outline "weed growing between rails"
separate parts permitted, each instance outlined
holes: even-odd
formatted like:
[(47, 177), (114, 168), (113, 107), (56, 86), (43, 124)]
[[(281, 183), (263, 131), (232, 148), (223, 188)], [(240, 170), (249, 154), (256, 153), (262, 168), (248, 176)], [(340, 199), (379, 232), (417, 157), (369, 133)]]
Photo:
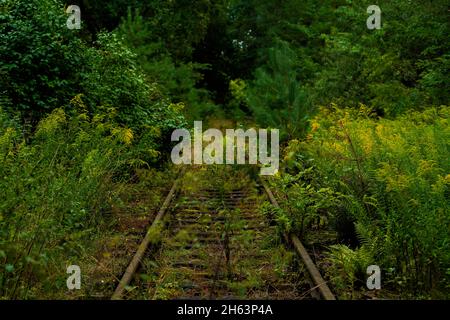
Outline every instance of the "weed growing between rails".
[(295, 255), (284, 248), (274, 230), (256, 208), (263, 201), (258, 194), (255, 183), (243, 169), (236, 169), (225, 166), (198, 166), (188, 171), (183, 179), (181, 192), (171, 213), (167, 216), (167, 229), (163, 232), (159, 251), (149, 255), (143, 263), (141, 274), (137, 277), (127, 298), (163, 299), (186, 298), (255, 298), (292, 299), (299, 298), (309, 289), (302, 281)]

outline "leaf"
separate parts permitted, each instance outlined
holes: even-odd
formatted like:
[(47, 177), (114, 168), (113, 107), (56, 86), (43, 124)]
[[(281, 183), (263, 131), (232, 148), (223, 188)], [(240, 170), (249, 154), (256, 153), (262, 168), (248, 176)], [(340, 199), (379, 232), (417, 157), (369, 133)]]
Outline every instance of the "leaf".
[(14, 272), (14, 266), (11, 264), (7, 264), (6, 263), (5, 268), (6, 271), (11, 273)]

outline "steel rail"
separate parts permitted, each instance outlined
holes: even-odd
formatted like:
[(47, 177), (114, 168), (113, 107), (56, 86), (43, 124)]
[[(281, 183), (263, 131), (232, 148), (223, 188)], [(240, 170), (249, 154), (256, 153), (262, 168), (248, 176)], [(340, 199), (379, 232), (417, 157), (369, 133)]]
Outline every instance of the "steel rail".
[(175, 181), (158, 213), (150, 227), (148, 229), (146, 235), (141, 243), (127, 268), (113, 294), (110, 300), (120, 300), (123, 294), (126, 287), (130, 282), (150, 244), (153, 231), (161, 222), (175, 194), (179, 184), (180, 180), (184, 173), (185, 169), (183, 167), (179, 173), (177, 178)]
[[(161, 222), (175, 195), (181, 179), (186, 169), (182, 168), (177, 177), (156, 216), (152, 224), (148, 229), (146, 234), (122, 277), (111, 298), (113, 300), (121, 300), (125, 290), (131, 281), (133, 276), (140, 264), (145, 253), (150, 245), (153, 232)], [(336, 300), (335, 297), (329, 288), (301, 242), (297, 236), (292, 234), (283, 234), (286, 240), (291, 242), (304, 263), (314, 283), (316, 289), (325, 300)], [(266, 182), (261, 178), (260, 180), (271, 203), (276, 207), (280, 207), (276, 199)]]
[[(321, 295), (325, 300), (336, 300), (336, 299), (318, 270), (307, 251), (297, 236), (293, 234), (285, 234), (284, 237), (292, 242), (298, 254), (303, 261), (313, 281)], [(266, 182), (260, 177), (260, 180), (270, 201), (275, 207), (280, 208), (278, 203), (272, 192)]]

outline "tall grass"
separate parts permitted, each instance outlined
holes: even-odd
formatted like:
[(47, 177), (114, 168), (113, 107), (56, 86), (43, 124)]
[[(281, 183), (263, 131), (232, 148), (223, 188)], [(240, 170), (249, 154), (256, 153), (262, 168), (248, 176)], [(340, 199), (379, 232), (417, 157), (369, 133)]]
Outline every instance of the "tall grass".
[(132, 130), (114, 124), (114, 110), (101, 115), (88, 116), (79, 96), (72, 101), (73, 112), (67, 114), (61, 109), (56, 109), (48, 116), (40, 121), (35, 132), (25, 141), (21, 129), (0, 110), (0, 276), (0, 298), (27, 298), (38, 297), (37, 290), (65, 285), (65, 270), (70, 260), (83, 250), (83, 243), (98, 232), (96, 229), (104, 214), (108, 212), (115, 196), (112, 182), (128, 178), (122, 170), (139, 161), (136, 157), (136, 147), (131, 147), (134, 139)]

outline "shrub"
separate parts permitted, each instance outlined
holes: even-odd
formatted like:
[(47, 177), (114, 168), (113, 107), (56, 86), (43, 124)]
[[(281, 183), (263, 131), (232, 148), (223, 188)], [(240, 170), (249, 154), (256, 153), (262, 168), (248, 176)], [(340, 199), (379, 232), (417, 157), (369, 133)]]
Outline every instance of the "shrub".
[(67, 17), (64, 12), (62, 5), (56, 0), (34, 0), (26, 1), (4, 0), (1, 5), (0, 18), (0, 77), (1, 94), (8, 102), (8, 111), (19, 112), (29, 119), (38, 120), (46, 113), (62, 105), (64, 101), (80, 92), (79, 85), (87, 65), (83, 53), (85, 48), (81, 40), (77, 38), (77, 31), (69, 30), (66, 26)]
[(300, 171), (312, 166), (321, 174), (321, 186), (342, 194), (346, 215), (353, 221), (360, 240), (360, 246), (366, 249), (374, 258), (373, 263), (389, 271), (387, 282), (406, 289), (410, 292), (441, 290), (449, 283), (448, 270), (450, 263), (450, 240), (448, 231), (450, 226), (449, 203), (449, 150), (450, 132), (448, 124), (450, 107), (431, 108), (421, 112), (410, 112), (394, 120), (378, 119), (370, 109), (363, 106), (358, 110), (331, 108), (323, 108), (317, 117), (312, 120), (310, 133), (304, 142), (291, 142), (285, 162), (287, 169)]
[(119, 38), (115, 33), (99, 33), (94, 46), (90, 46), (79, 38), (76, 30), (69, 30), (66, 26), (67, 17), (59, 0), (31, 1), (24, 3), (19, 1), (7, 0), (0, 19), (0, 86), (5, 89), (0, 92), (1, 99), (10, 114), (19, 112), (24, 120), (31, 120), (34, 124), (52, 110), (65, 105), (69, 99), (78, 94), (83, 94), (88, 111), (92, 114), (100, 113), (109, 108), (115, 108), (117, 113), (116, 122), (139, 131), (145, 127), (156, 126), (167, 131), (184, 124), (180, 108), (173, 108), (167, 96), (162, 93), (155, 82), (150, 83), (136, 61), (136, 56)]
[[(23, 297), (33, 297), (34, 291), (43, 286), (55, 286), (65, 275), (65, 261), (83, 250), (83, 242), (96, 234), (96, 229), (115, 198), (113, 179), (126, 182), (129, 177), (123, 175), (123, 168), (141, 161), (143, 149), (135, 146), (139, 144), (131, 129), (117, 125), (114, 121), (114, 109), (108, 114), (89, 116), (78, 96), (71, 104), (75, 110), (69, 115), (60, 108), (54, 109), (50, 115), (40, 121), (35, 132), (29, 139), (29, 143), (24, 142), (20, 131), (8, 121), (4, 111), (0, 112), (0, 202), (0, 260), (5, 268), (0, 269), (0, 296), (10, 298)], [(151, 142), (147, 136), (145, 144), (148, 158), (156, 159), (157, 151), (151, 149)]]

